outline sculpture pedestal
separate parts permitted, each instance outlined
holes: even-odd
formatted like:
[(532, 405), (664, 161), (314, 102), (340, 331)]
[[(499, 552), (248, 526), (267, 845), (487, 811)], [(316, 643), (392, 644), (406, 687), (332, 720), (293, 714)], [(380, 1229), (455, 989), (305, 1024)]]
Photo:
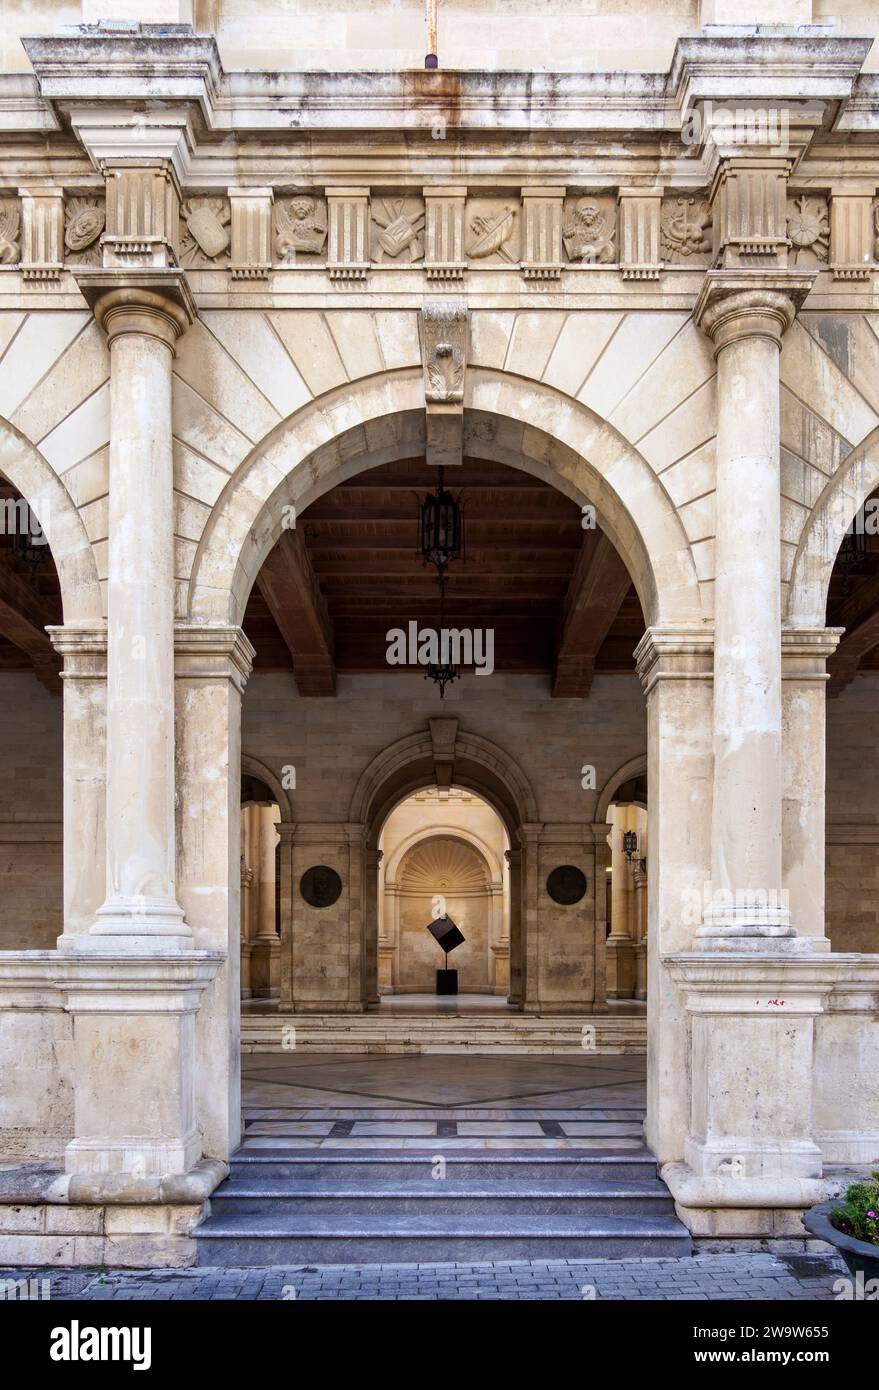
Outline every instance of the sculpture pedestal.
[(458, 973), (456, 969), (438, 969), (436, 973), (436, 991), (437, 995), (457, 995), (458, 991)]

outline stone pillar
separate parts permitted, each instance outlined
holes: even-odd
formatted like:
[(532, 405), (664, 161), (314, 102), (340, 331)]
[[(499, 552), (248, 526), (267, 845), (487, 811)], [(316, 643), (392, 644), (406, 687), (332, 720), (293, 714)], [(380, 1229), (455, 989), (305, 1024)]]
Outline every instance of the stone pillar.
[(830, 943), (825, 934), (825, 825), (826, 705), (827, 659), (836, 648), (841, 630), (820, 628), (782, 631), (783, 787), (783, 878), (798, 936), (809, 937), (812, 950), (830, 950)]
[(522, 953), (523, 946), (522, 931), (522, 894), (521, 865), (522, 853), (520, 849), (507, 849), (505, 853), (509, 874), (510, 920), (510, 989), (507, 1003), (522, 1008), (524, 997), (524, 975)]
[(795, 936), (782, 888), (781, 817), (782, 757), (780, 568), (779, 365), (781, 340), (815, 275), (789, 271), (761, 272), (709, 271), (695, 311), (696, 322), (714, 339), (718, 369), (718, 408), (716, 492), (714, 686), (713, 731), (714, 754), (711, 894), (698, 935), (711, 948), (741, 948), (744, 942)]
[(363, 889), (364, 909), (364, 1001), (367, 1009), (377, 1009), (380, 1001), (379, 972), (379, 873), (383, 855), (383, 850), (367, 848), (364, 853)]
[(205, 1153), (224, 1160), (240, 1140), (240, 797), (241, 779), (240, 704), (255, 652), (240, 627), (178, 623), (175, 632), (176, 653), (178, 889), (197, 946), (217, 952), (224, 960), (208, 988), (197, 1019), (198, 1079), (198, 1113)]
[(134, 947), (184, 948), (193, 943), (175, 889), (174, 680), (173, 614), (174, 524), (171, 408), (171, 371), (175, 342), (195, 316), (181, 275), (154, 273), (121, 283), (110, 273), (110, 287), (96, 299), (95, 314), (109, 338), (111, 359), (107, 691), (107, 898), (96, 914), (90, 937), (102, 944), (120, 936)]
[(634, 942), (630, 933), (629, 912), (630, 899), (629, 880), (630, 868), (623, 849), (623, 835), (629, 827), (628, 807), (614, 806), (613, 811), (613, 825), (611, 841), (611, 888), (612, 898), (611, 931), (606, 941), (607, 973), (607, 999), (632, 998), (635, 986), (635, 969)]
[[(540, 897), (539, 860), (542, 825), (525, 823), (519, 827), (521, 847), (520, 875), (521, 889), (520, 945), (519, 956), (521, 964), (521, 999), (524, 1012), (537, 1014), (540, 1010), (540, 966), (541, 944), (539, 936), (539, 901)], [(511, 863), (511, 887), (514, 867)]]
[(636, 926), (635, 969), (636, 975), (634, 997), (639, 1000), (647, 1000), (647, 953), (648, 947), (647, 938), (648, 934), (647, 923), (647, 873), (639, 868), (633, 874)]
[(825, 1009), (816, 1022), (815, 1058), (813, 1070), (815, 1138), (821, 1150), (824, 1162), (862, 1167), (879, 1164), (879, 1090), (870, 1080), (879, 1072), (879, 956), (854, 953), (834, 956), (841, 972)]
[(251, 960), (251, 923), (252, 917), (251, 906), (254, 875), (252, 864), (250, 824), (251, 807), (242, 808), (240, 819), (241, 829), (240, 883), (241, 893), (240, 926), (240, 996), (242, 1000), (252, 998), (252, 987), (250, 966)]
[(106, 773), (105, 769), (106, 663), (107, 635), (104, 626), (68, 626), (47, 628), (53, 645), (63, 659), (64, 745), (64, 798), (63, 823), (64, 927), (57, 945), (62, 949), (76, 946), (78, 938), (87, 937), (106, 893)]
[(277, 996), (279, 992), (280, 954), (280, 943), (276, 927), (276, 850), (277, 839), (275, 813), (269, 806), (255, 807), (258, 834), (255, 870), (258, 884), (257, 930), (254, 938), (251, 959), (251, 980), (254, 997), (265, 998)]
[(814, 953), (783, 953), (779, 949), (733, 955), (713, 951), (684, 953), (668, 958), (668, 970), (680, 987), (690, 1021), (690, 1114), (683, 1161), (663, 1165), (662, 1174), (675, 1199), (677, 1211), (696, 1236), (717, 1238), (756, 1238), (803, 1236), (799, 1213), (825, 1196), (821, 1152), (814, 1135), (813, 1084), (816, 1022), (824, 1010), (844, 958)]
[(648, 1055), (646, 1140), (661, 1161), (681, 1158), (687, 1132), (689, 1100), (686, 1081), (689, 1064), (686, 1015), (663, 958), (670, 952), (688, 949), (701, 916), (703, 885), (708, 878), (710, 861), (710, 824), (706, 813), (711, 790), (711, 634), (704, 628), (650, 627), (636, 649), (638, 671), (647, 702), (649, 807), (648, 912)]
[(594, 858), (593, 893), (595, 928), (594, 932), (595, 986), (593, 1012), (602, 1013), (607, 1012), (607, 910), (608, 870), (610, 866), (611, 852), (608, 842), (608, 824), (595, 822), (592, 826), (594, 846)]
[(279, 988), (281, 1009), (291, 1006), (285, 1001), (292, 1001), (289, 966), (293, 913), (294, 890), (293, 871), (293, 839), (296, 827), (293, 823), (281, 821), (276, 827), (279, 839), (280, 917), (279, 942)]

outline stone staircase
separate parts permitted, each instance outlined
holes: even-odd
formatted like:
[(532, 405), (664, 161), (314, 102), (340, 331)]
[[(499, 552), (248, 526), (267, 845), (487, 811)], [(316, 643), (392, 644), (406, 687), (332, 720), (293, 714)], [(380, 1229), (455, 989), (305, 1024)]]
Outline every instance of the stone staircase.
[(392, 1015), (380, 1012), (357, 1015), (296, 1015), (241, 1011), (241, 1044), (243, 1053), (274, 1052), (295, 1046), (296, 1051), (417, 1055), (453, 1053), (494, 1054), (537, 1054), (556, 1055), (587, 1052), (608, 1055), (645, 1054), (647, 1043), (646, 1016), (642, 1013), (601, 1014), (590, 1017), (504, 1015)]
[(670, 1193), (658, 1177), (656, 1161), (640, 1138), (642, 1111), (583, 1107), (573, 1111), (541, 1111), (539, 1120), (499, 1119), (497, 1110), (358, 1110), (319, 1127), (329, 1131), (305, 1144), (301, 1132), (308, 1122), (286, 1119), (279, 1108), (249, 1122), (243, 1144), (233, 1158), (231, 1176), (213, 1194), (210, 1215), (195, 1232), (200, 1266), (320, 1265), (686, 1255), (692, 1252), (689, 1233), (676, 1217)]

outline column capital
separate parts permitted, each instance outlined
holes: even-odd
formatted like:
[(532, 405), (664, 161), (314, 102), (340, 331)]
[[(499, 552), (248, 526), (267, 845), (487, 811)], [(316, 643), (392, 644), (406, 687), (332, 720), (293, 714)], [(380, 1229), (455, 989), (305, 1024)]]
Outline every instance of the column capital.
[(175, 655), (175, 674), (178, 679), (229, 679), (241, 693), (244, 689), (251, 673), (255, 650), (241, 627), (230, 625), (211, 625), (176, 622), (174, 635)]
[(184, 272), (180, 270), (141, 270), (136, 273), (102, 268), (84, 268), (75, 272), (77, 284), (111, 343), (119, 336), (132, 333), (157, 338), (174, 351), (177, 340), (197, 318), (197, 310)]
[(821, 626), (813, 628), (783, 628), (781, 634), (782, 680), (813, 680), (823, 682), (827, 680), (826, 661), (835, 652), (845, 628), (830, 628)]
[(46, 627), (46, 631), (55, 650), (63, 659), (62, 679), (66, 677), (86, 678), (106, 680), (107, 648), (107, 626), (103, 624), (71, 624)]
[(818, 270), (764, 270), (735, 269), (731, 270), (708, 270), (693, 312), (695, 322), (715, 343), (715, 355), (732, 342), (751, 337), (768, 337), (780, 347), (782, 337), (790, 326), (812, 286)]
[(713, 672), (713, 632), (709, 623), (702, 626), (656, 626), (648, 627), (635, 650), (636, 669), (645, 695), (649, 695), (659, 679), (711, 680)]

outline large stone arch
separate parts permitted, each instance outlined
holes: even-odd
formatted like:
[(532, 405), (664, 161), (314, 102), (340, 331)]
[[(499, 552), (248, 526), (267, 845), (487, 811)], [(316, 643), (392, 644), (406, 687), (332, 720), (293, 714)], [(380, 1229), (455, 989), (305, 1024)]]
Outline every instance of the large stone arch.
[(0, 416), (0, 471), (18, 491), (33, 510), (46, 536), (60, 583), (64, 624), (99, 623), (103, 620), (103, 604), (94, 553), (81, 516), (64, 484), (39, 451), (8, 421)]
[[(376, 850), (381, 830), (391, 810), (410, 794), (437, 783), (435, 745), (429, 729), (396, 741), (373, 758), (360, 776), (351, 801), (348, 820), (366, 827), (367, 847)], [(481, 736), (458, 730), (454, 739), (454, 783), (482, 796), (499, 813), (513, 844), (520, 824), (534, 824), (538, 819), (537, 803), (528, 779), (516, 761), (502, 748)]]
[[(465, 450), (512, 465), (553, 484), (577, 502), (593, 504), (600, 524), (619, 551), (634, 581), (648, 625), (701, 622), (703, 614), (695, 562), (681, 521), (658, 476), (639, 452), (587, 407), (538, 382), (482, 367), (469, 370), (465, 416)], [(366, 378), (331, 391), (284, 420), (251, 451), (224, 488), (201, 536), (190, 577), (187, 613), (194, 622), (240, 623), (249, 592), (263, 562), (290, 519), (291, 505), (297, 514), (330, 488), (365, 469), (423, 448), (424, 395), (421, 370), (406, 368)]]
[(263, 782), (271, 792), (279, 808), (281, 823), (288, 823), (292, 821), (292, 810), (289, 797), (281, 782), (273, 771), (265, 764), (244, 751), (241, 756), (241, 771)]
[(824, 626), (826, 619), (826, 606), (831, 574), (847, 528), (871, 494), (879, 485), (879, 427), (868, 435), (851, 453), (828, 481), (809, 516), (801, 534), (792, 569), (784, 623), (791, 628)]

